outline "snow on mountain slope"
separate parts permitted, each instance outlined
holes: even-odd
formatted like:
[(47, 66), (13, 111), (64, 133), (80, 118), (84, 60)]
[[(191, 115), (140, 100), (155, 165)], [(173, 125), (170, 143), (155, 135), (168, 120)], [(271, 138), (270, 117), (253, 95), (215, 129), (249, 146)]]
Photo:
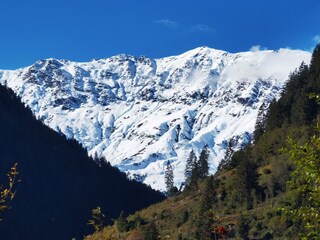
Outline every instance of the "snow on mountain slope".
[(237, 143), (236, 149), (250, 142), (259, 108), (263, 103), (268, 104), (274, 98), (279, 96), (281, 89), (288, 78), (289, 73), (299, 66), (302, 61), (309, 63), (311, 53), (295, 50), (281, 49), (277, 51), (246, 52), (233, 54), (205, 47), (200, 47), (177, 56), (155, 59), (123, 55), (81, 63), (54, 59), (40, 60), (31, 66), (13, 71), (0, 70), (0, 83), (14, 90), (32, 110), (36, 117), (55, 130), (79, 141), (92, 155), (105, 156), (106, 160), (121, 170), (155, 188), (164, 190), (164, 170), (166, 161), (170, 159), (174, 168), (175, 181), (178, 187), (184, 180), (184, 171), (186, 159), (192, 148), (198, 154), (207, 143), (211, 152), (210, 171), (214, 172), (219, 162), (223, 158), (228, 141), (233, 138)]

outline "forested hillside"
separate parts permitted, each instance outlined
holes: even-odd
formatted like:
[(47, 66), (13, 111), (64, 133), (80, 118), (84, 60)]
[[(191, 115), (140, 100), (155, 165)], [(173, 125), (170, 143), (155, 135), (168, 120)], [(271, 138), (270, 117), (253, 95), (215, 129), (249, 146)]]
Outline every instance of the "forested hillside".
[(49, 240), (62, 240), (75, 238), (80, 239), (90, 232), (87, 223), (91, 214), (91, 209), (100, 206), (109, 218), (115, 218), (123, 209), (127, 214), (164, 199), (163, 195), (140, 183), (128, 180), (125, 175), (102, 161), (90, 159), (84, 149), (78, 143), (69, 140), (50, 129), (34, 118), (31, 112), (20, 101), (10, 89), (0, 86), (0, 183), (8, 183), (6, 174), (14, 164), (18, 162), (18, 177), (21, 181), (16, 184), (16, 195), (10, 204), (12, 208), (0, 217), (4, 220), (0, 222), (0, 239), (7, 240), (32, 240), (36, 239)]
[[(231, 147), (216, 174), (205, 178), (199, 174), (200, 161), (191, 161), (191, 175), (187, 171), (185, 175), (194, 177), (187, 180), (185, 189), (179, 193), (167, 192), (174, 196), (160, 203), (138, 212), (126, 218), (120, 216), (113, 226), (109, 226), (86, 239), (120, 239), (320, 239), (320, 186), (320, 136), (318, 127), (319, 111), (320, 76), (320, 44), (315, 49), (309, 66), (302, 63), (299, 69), (290, 74), (288, 82), (279, 100), (272, 102), (269, 108), (262, 107), (256, 126), (254, 142), (240, 151), (233, 153)], [(194, 158), (192, 151), (189, 158)]]

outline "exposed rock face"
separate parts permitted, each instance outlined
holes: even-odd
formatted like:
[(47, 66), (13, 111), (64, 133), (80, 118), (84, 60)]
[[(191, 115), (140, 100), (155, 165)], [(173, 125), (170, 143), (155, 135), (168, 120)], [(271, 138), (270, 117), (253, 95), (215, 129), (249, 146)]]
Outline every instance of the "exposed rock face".
[(31, 109), (36, 117), (52, 128), (81, 143), (91, 155), (105, 156), (106, 160), (123, 171), (157, 189), (164, 189), (164, 167), (167, 160), (172, 161), (176, 184), (180, 185), (184, 180), (183, 174), (187, 157), (192, 147), (198, 155), (204, 145), (208, 144), (211, 152), (210, 171), (214, 172), (215, 168), (223, 157), (229, 140), (236, 142), (235, 148), (239, 148), (251, 141), (251, 137), (259, 109), (262, 104), (268, 105), (273, 99), (278, 97), (291, 71), (298, 67), (302, 61), (310, 62), (310, 53), (301, 51), (284, 49), (273, 51), (246, 52), (233, 54), (218, 50), (203, 47), (192, 50), (181, 55), (159, 59), (121, 55), (85, 63), (77, 63), (69, 61), (52, 59), (42, 60), (29, 67), (12, 71), (0, 71), (0, 83), (13, 89)]

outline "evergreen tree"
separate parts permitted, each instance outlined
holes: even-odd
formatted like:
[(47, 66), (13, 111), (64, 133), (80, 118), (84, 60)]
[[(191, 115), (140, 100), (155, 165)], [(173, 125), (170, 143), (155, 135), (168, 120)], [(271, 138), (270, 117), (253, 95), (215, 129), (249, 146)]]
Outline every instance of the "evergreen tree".
[(203, 193), (201, 197), (200, 204), (199, 212), (202, 213), (203, 213), (209, 209), (212, 208), (213, 204), (216, 202), (215, 189), (214, 182), (214, 178), (215, 177), (211, 176), (205, 179), (205, 185)]
[(165, 182), (167, 194), (168, 196), (172, 196), (173, 192), (174, 194), (175, 189), (174, 184), (174, 180), (173, 169), (170, 163), (170, 161), (167, 161), (165, 173)]
[(250, 229), (249, 228), (248, 218), (246, 216), (242, 215), (241, 214), (237, 228), (238, 232), (238, 236), (242, 239), (245, 239), (246, 240), (250, 238), (248, 236), (249, 232)]
[(233, 146), (234, 148), (234, 140), (232, 139), (230, 139), (227, 144), (227, 147), (226, 152), (223, 159), (220, 162), (218, 166), (218, 170), (220, 170), (224, 167), (229, 166), (230, 163), (233, 155), (234, 153)]
[(87, 225), (91, 225), (95, 230), (95, 232), (101, 231), (103, 227), (104, 223), (104, 220), (105, 216), (102, 212), (100, 207), (98, 206), (97, 208), (93, 209), (92, 208), (92, 213), (91, 215), (92, 217), (93, 218), (88, 221)]
[(315, 48), (312, 55), (310, 66), (310, 70), (314, 77), (318, 77), (320, 73), (320, 42)]
[(115, 222), (116, 227), (118, 231), (118, 232), (122, 233), (127, 231), (128, 223), (128, 222), (125, 216), (124, 211), (121, 211), (121, 212), (118, 218)]
[(199, 176), (202, 180), (203, 179), (208, 176), (209, 172), (209, 168), (208, 164), (209, 154), (210, 154), (208, 145), (205, 145), (205, 146), (201, 152), (200, 154), (199, 161)]
[(212, 239), (216, 239), (217, 236), (214, 230), (215, 230), (215, 228), (218, 224), (218, 220), (215, 213), (212, 209), (209, 209), (202, 213), (199, 213), (198, 218), (197, 224), (196, 239), (203, 240)]
[(152, 222), (146, 226), (144, 230), (144, 240), (157, 240), (158, 238), (158, 232), (156, 226), (154, 222)]
[(251, 154), (250, 149), (246, 148), (248, 149), (238, 151), (237, 154), (234, 155), (233, 160), (237, 163), (236, 168), (234, 180), (235, 192), (235, 202), (240, 206), (246, 205), (249, 210), (252, 206), (253, 202), (251, 195), (252, 190), (256, 188), (257, 184), (257, 179), (256, 166), (251, 158)]
[(213, 205), (216, 201), (214, 183), (214, 178), (215, 177), (211, 176), (205, 179), (205, 185), (203, 193), (201, 196), (199, 208), (198, 212), (197, 227), (198, 228), (197, 233), (197, 238), (200, 239), (213, 239), (213, 231), (212, 226), (214, 222), (215, 218), (215, 215), (212, 210)]
[(133, 219), (133, 227), (135, 228), (139, 228), (140, 226), (145, 224), (145, 220), (143, 219), (139, 213), (138, 214), (137, 213)]
[(187, 159), (185, 171), (185, 184), (187, 187), (190, 183), (192, 176), (192, 174), (194, 166), (194, 162), (198, 161), (196, 160), (196, 156), (193, 150), (192, 150), (189, 155)]
[(274, 98), (270, 104), (266, 114), (267, 121), (266, 122), (266, 129), (270, 131), (276, 128), (280, 128), (282, 123), (281, 119), (281, 115), (279, 112), (280, 107), (278, 106), (280, 105)]
[(264, 103), (263, 103), (259, 109), (259, 110), (257, 118), (255, 125), (255, 129), (253, 133), (254, 142), (257, 142), (260, 136), (265, 132), (266, 128), (266, 113), (267, 109)]
[(199, 161), (195, 158), (193, 162), (192, 173), (190, 182), (188, 186), (193, 187), (197, 187), (197, 185), (199, 178), (200, 174), (200, 170)]

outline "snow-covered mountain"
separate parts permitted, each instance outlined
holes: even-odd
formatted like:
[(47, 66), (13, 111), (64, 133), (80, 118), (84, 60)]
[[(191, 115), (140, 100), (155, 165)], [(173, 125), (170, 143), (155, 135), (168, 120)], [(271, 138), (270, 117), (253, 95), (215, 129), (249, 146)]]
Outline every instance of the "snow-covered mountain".
[(12, 71), (6, 70), (0, 71), (0, 83), (14, 90), (31, 109), (37, 118), (53, 129), (79, 141), (93, 155), (104, 156), (112, 165), (157, 189), (164, 189), (164, 170), (166, 161), (170, 160), (174, 168), (175, 181), (178, 187), (184, 180), (184, 171), (186, 159), (192, 148), (198, 154), (207, 143), (211, 151), (210, 168), (212, 173), (224, 155), (228, 141), (237, 142), (237, 149), (250, 141), (259, 109), (263, 103), (268, 104), (274, 98), (278, 97), (291, 71), (298, 67), (302, 61), (309, 63), (311, 54), (303, 51), (283, 49), (272, 51), (243, 52), (234, 54), (205, 47), (200, 47), (177, 56), (155, 59), (125, 55), (118, 55), (110, 58), (94, 60), (90, 62), (82, 63), (54, 59), (40, 60), (32, 66)]

